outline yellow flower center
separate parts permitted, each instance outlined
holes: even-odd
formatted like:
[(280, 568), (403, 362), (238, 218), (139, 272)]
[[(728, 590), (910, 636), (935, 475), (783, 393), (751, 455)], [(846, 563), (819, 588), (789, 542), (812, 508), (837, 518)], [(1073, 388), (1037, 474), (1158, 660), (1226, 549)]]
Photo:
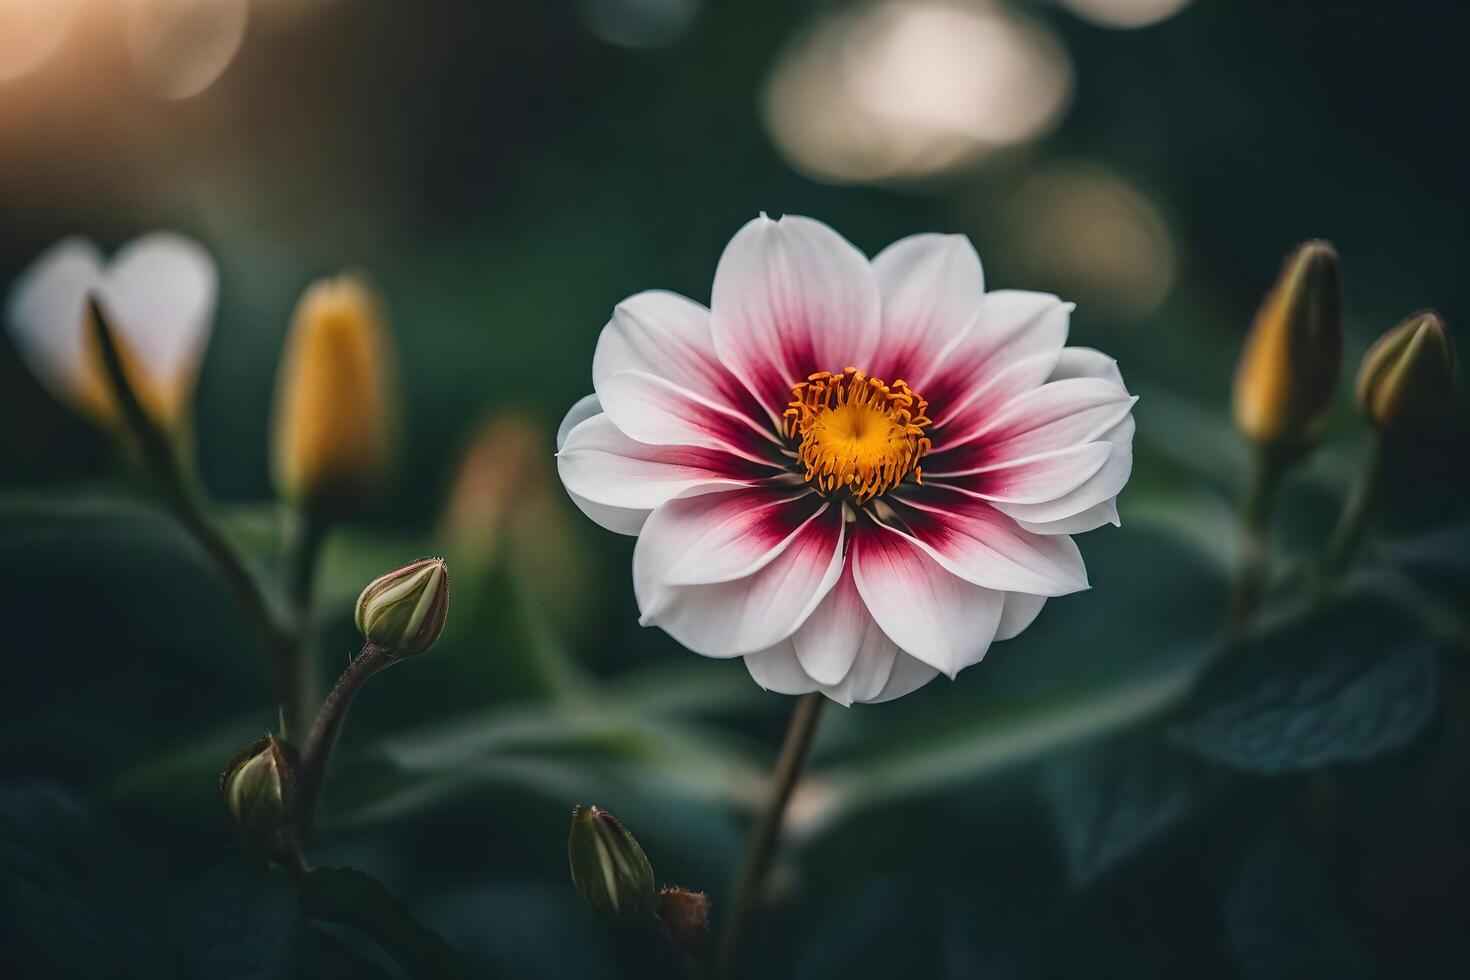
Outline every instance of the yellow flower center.
[(855, 503), (863, 503), (898, 485), (910, 473), (919, 481), (918, 461), (928, 450), (931, 442), (922, 432), (931, 420), (925, 416), (927, 402), (900, 379), (890, 385), (850, 366), (840, 374), (817, 372), (792, 389), (792, 400), (784, 414), (786, 435), (797, 443), (797, 456), (805, 469), (805, 479), (825, 495), (844, 490)]

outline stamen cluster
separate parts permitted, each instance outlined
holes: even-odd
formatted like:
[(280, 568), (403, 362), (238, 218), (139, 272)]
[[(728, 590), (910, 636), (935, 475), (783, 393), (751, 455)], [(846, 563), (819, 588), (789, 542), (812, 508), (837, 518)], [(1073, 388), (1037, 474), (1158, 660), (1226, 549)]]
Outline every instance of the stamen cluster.
[(840, 374), (818, 371), (792, 389), (792, 400), (784, 413), (785, 434), (796, 444), (797, 457), (804, 468), (805, 479), (824, 494), (845, 493), (854, 503), (864, 503), (897, 486), (912, 472), (917, 482), (920, 477), (919, 460), (929, 449), (930, 441), (923, 430), (932, 421), (926, 416), (927, 402), (900, 379), (888, 384), (850, 366)]

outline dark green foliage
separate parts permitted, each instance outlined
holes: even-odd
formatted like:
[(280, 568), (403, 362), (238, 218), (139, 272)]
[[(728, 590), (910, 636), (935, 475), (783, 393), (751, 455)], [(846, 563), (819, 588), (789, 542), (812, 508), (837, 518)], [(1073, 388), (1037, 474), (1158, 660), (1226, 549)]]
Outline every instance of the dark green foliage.
[(1175, 741), (1204, 757), (1246, 772), (1277, 776), (1339, 763), (1365, 762), (1405, 747), (1432, 719), (1440, 696), (1436, 656), (1427, 641), (1406, 634), (1404, 625), (1371, 606), (1321, 617), (1279, 636), (1239, 651), (1228, 672), (1201, 697), (1206, 706), (1174, 730)]

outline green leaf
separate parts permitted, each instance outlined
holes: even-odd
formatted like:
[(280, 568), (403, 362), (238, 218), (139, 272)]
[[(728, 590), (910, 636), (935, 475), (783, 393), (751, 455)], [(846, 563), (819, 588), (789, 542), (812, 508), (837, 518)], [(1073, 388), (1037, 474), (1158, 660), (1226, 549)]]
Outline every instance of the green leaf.
[(996, 710), (961, 727), (950, 725), (877, 760), (860, 760), (826, 768), (808, 778), (825, 802), (820, 822), (849, 817), (867, 808), (915, 794), (949, 788), (1002, 773), (1055, 751), (1107, 734), (1156, 715), (1180, 700), (1190, 690), (1194, 676), (1193, 662), (1155, 676), (1135, 678), (1107, 689)]
[(816, 749), (817, 761), (810, 779), (813, 827), (913, 794), (954, 790), (1156, 716), (1182, 701), (1194, 686), (1222, 619), (1226, 583), (1218, 565), (1194, 545), (1155, 528), (1107, 530), (1088, 536), (1087, 559), (1093, 590), (1048, 601), (1035, 623), (1018, 638), (993, 645), (984, 662), (962, 673), (952, 684), (941, 678), (898, 702), (828, 713)]
[(1306, 848), (1274, 833), (1257, 843), (1246, 857), (1225, 897), (1224, 913), (1227, 942), (1245, 980), (1356, 980), (1371, 977), (1374, 971), (1366, 953), (1338, 913), (1327, 872)]
[(119, 844), (82, 801), (64, 790), (41, 783), (0, 787), (0, 944), (6, 976), (71, 976), (148, 975), (161, 969), (165, 951), (152, 943), (156, 923), (149, 919), (157, 904), (147, 881), (129, 861), (132, 852)]
[(615, 705), (575, 704), (564, 706), (501, 708), (385, 738), (380, 749), (400, 778), (391, 781), (386, 795), (358, 799), (343, 809), (354, 822), (382, 819), (492, 783), (516, 784), (570, 805), (614, 781), (656, 786), (660, 792), (686, 799), (744, 805), (757, 798), (763, 771), (723, 735), (688, 722), (644, 717)]
[(293, 964), (293, 980), (382, 980), (389, 980), (390, 974), (371, 959), (354, 950), (346, 943), (322, 928), (307, 925), (302, 931), (297, 944)]
[(312, 919), (348, 926), (369, 937), (394, 959), (408, 976), (425, 980), (468, 976), (467, 968), (456, 951), (437, 934), (420, 923), (400, 900), (381, 883), (368, 875), (351, 869), (321, 868), (310, 873), (301, 885), (300, 904), (302, 914)]
[(1174, 740), (1203, 757), (1245, 772), (1274, 775), (1311, 769), (1335, 763), (1367, 761), (1405, 747), (1428, 723), (1437, 707), (1439, 685), (1437, 660), (1427, 640), (1407, 635), (1403, 623), (1375, 605), (1330, 611), (1244, 648), (1200, 694), (1201, 709), (1174, 729)]
[(1092, 882), (1161, 839), (1195, 812), (1206, 791), (1198, 762), (1191, 765), (1188, 757), (1162, 743), (1159, 733), (1150, 730), (1135, 736), (1121, 738), (1102, 746), (1088, 747), (1051, 760), (1040, 771), (1043, 795), (1057, 829), (1071, 881), (1079, 886)]
[(610, 980), (618, 975), (614, 951), (607, 929), (577, 898), (569, 880), (494, 879), (440, 893), (421, 912), (477, 964), (512, 977), (576, 977), (580, 980)]
[(241, 980), (275, 980), (292, 976), (293, 955), (302, 927), (294, 885), (288, 874), (238, 850), (230, 850), (209, 864), (186, 885), (176, 904), (175, 925), (190, 977)]

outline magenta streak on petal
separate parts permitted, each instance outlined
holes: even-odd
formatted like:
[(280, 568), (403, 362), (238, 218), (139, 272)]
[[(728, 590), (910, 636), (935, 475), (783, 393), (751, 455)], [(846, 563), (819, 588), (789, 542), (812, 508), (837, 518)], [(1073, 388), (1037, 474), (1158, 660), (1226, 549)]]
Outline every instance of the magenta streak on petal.
[(950, 487), (932, 486), (906, 488), (902, 499), (891, 499), (896, 519), (888, 523), (929, 548), (958, 574), (982, 586), (1007, 591), (1024, 591), (1040, 595), (1060, 595), (1087, 588), (1086, 573), (1075, 545), (1065, 536), (1046, 537), (1023, 530), (1016, 521), (987, 502)]
[(775, 463), (760, 463), (722, 450), (699, 447), (673, 446), (650, 447), (649, 458), (659, 463), (705, 473), (717, 478), (749, 482), (761, 481), (773, 476), (771, 467), (780, 465)]
[(669, 505), (687, 512), (689, 523), (684, 553), (661, 576), (668, 585), (692, 585), (733, 580), (753, 573), (770, 561), (791, 538), (829, 504), (821, 498), (802, 489), (794, 495), (791, 488), (758, 487), (698, 496)]
[(703, 401), (692, 399), (681, 399), (667, 407), (669, 411), (682, 413), (691, 425), (731, 451), (755, 463), (785, 469), (788, 461), (780, 454), (780, 447), (767, 435), (769, 428), (758, 428), (747, 419)]

